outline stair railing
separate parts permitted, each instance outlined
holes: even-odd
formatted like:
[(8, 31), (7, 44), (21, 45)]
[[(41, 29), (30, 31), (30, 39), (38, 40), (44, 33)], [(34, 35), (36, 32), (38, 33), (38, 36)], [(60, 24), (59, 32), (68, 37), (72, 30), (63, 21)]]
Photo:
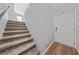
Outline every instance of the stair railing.
[(3, 16), (10, 7), (11, 6), (7, 6), (3, 8), (2, 9), (0, 12), (0, 20), (1, 20)]

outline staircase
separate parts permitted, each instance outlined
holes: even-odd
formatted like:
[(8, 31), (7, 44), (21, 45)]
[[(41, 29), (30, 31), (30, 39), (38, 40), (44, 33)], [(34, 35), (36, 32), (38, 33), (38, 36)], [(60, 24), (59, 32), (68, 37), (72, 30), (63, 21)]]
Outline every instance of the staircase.
[(32, 38), (30, 33), (29, 33), (28, 29), (25, 24), (24, 22), (13, 21), (9, 20), (7, 23), (5, 30), (3, 34), (3, 38), (1, 39), (0, 40), (0, 55), (37, 55), (37, 53), (36, 44), (34, 43), (33, 38)]

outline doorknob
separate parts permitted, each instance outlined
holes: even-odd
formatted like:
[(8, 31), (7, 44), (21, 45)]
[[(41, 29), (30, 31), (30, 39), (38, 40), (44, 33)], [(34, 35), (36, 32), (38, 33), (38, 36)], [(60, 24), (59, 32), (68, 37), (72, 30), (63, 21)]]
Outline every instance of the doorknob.
[(57, 32), (57, 27), (55, 27), (55, 31)]

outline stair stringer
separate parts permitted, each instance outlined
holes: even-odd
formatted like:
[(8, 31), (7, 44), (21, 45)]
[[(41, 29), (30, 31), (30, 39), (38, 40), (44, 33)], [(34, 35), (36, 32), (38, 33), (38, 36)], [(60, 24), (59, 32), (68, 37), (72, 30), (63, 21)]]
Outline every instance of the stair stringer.
[(3, 19), (1, 20), (0, 21), (0, 40), (3, 36), (3, 33), (5, 30), (6, 25), (8, 21), (8, 20)]

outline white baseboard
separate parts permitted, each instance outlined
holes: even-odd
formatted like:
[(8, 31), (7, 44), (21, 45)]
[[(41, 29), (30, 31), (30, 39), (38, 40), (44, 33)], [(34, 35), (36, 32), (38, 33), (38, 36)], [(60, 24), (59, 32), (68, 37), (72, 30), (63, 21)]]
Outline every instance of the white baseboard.
[(66, 42), (60, 41), (62, 40), (58, 41), (60, 40), (54, 40), (57, 42), (61, 43), (70, 47), (76, 48), (76, 47)]
[(77, 47), (76, 48), (76, 49), (79, 55), (79, 51)]
[[(79, 48), (78, 50), (77, 45), (75, 45), (75, 47), (79, 55)], [(77, 43), (76, 42), (76, 44), (77, 44)]]
[(48, 49), (47, 47), (43, 53), (40, 54), (43, 55), (44, 55), (53, 44), (55, 41), (55, 39), (48, 47)]
[(63, 43), (59, 41), (54, 40), (48, 47), (49, 48), (45, 49), (46, 50), (42, 53), (40, 54), (43, 55), (44, 55), (53, 44), (54, 42), (58, 42), (68, 46), (76, 48), (76, 49), (79, 54), (79, 51), (76, 47)]

